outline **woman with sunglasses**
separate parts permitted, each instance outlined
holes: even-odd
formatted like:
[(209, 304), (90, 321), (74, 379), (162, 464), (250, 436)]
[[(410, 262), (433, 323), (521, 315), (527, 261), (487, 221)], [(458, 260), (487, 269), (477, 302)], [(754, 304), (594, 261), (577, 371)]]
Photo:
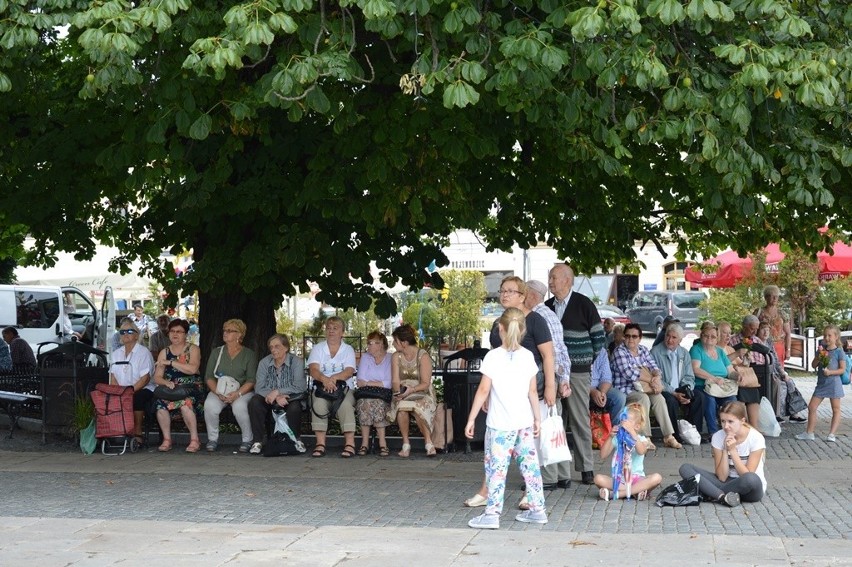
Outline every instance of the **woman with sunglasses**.
[(111, 354), (112, 363), (109, 375), (109, 383), (133, 388), (134, 435), (139, 445), (144, 445), (142, 426), (145, 410), (151, 402), (155, 385), (151, 377), (154, 372), (154, 362), (150, 352), (139, 343), (140, 334), (138, 328), (132, 320), (126, 317), (121, 322), (118, 332), (121, 346)]
[(197, 417), (203, 410), (199, 371), (201, 354), (198, 347), (187, 342), (188, 322), (182, 319), (175, 319), (168, 324), (169, 346), (161, 351), (156, 362), (154, 378), (155, 386), (162, 385), (171, 389), (178, 385), (190, 386), (190, 395), (182, 400), (172, 401), (157, 399), (155, 406), (157, 419), (163, 439), (158, 451), (165, 452), (172, 450), (172, 442), (170, 429), (172, 413), (179, 411), (190, 434), (190, 442), (186, 449), (187, 452), (196, 453), (201, 447), (198, 435)]
[[(615, 349), (613, 356), (613, 386), (626, 394), (626, 404), (640, 403), (648, 416), (652, 410), (663, 435), (663, 442), (666, 447), (679, 449), (683, 446), (675, 439), (673, 425), (669, 416), (665, 399), (663, 395), (662, 375), (648, 348), (640, 344), (642, 336), (641, 327), (635, 323), (628, 323), (624, 330), (624, 344)], [(644, 435), (650, 437), (650, 422), (646, 419)]]

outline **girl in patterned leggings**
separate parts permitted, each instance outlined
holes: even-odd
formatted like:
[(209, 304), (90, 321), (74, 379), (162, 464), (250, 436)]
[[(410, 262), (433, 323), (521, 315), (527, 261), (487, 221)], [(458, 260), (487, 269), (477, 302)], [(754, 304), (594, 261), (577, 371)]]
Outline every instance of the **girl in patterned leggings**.
[(508, 308), (499, 319), (499, 330), (502, 346), (492, 350), (485, 356), (480, 367), (482, 378), (474, 399), (465, 430), (467, 438), (473, 438), (475, 418), (487, 400), (488, 404), (487, 427), (485, 437), (485, 469), (488, 497), (485, 513), (468, 521), (469, 527), (481, 529), (498, 529), (502, 510), (508, 467), (514, 454), (526, 484), (530, 508), (515, 516), (516, 521), (544, 524), (548, 521), (545, 513), (541, 474), (534, 438), (539, 434), (540, 414), (536, 380), (538, 369), (531, 352), (521, 347), (520, 343), (526, 329), (524, 313), (517, 308)]

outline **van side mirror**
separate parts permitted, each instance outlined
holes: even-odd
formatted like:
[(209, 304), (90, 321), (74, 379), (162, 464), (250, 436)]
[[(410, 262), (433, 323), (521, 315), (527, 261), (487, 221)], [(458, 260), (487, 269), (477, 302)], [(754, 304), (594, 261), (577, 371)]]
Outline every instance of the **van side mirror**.
[(55, 325), (55, 333), (57, 336), (61, 336), (61, 330), (60, 325), (61, 324), (57, 323)]

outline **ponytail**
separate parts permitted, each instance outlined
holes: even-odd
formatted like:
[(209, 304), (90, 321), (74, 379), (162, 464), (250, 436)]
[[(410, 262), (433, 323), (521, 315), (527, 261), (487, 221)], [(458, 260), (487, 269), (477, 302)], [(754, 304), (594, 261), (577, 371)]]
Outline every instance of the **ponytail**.
[(521, 341), (526, 331), (525, 316), (521, 310), (516, 308), (507, 308), (497, 322), (504, 331), (503, 346), (507, 351), (514, 351), (521, 348)]

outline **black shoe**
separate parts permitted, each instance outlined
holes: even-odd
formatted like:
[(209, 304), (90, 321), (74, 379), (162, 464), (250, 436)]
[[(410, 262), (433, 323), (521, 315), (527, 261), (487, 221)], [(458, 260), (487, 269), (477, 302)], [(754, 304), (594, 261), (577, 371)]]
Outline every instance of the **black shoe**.
[(788, 421), (801, 423), (807, 421), (807, 418), (798, 416), (791, 416)]
[(560, 480), (556, 483), (558, 488), (567, 489), (571, 487), (571, 480), (569, 479), (562, 479), (564, 480)]
[(584, 471), (581, 473), (582, 483), (586, 485), (594, 485), (594, 475), (593, 471)]
[(740, 495), (735, 492), (729, 492), (724, 494), (723, 494), (719, 501), (719, 502), (724, 504), (732, 508), (740, 505)]
[(542, 489), (546, 491), (551, 491), (556, 489), (558, 484), (559, 483), (547, 483), (542, 485)]

